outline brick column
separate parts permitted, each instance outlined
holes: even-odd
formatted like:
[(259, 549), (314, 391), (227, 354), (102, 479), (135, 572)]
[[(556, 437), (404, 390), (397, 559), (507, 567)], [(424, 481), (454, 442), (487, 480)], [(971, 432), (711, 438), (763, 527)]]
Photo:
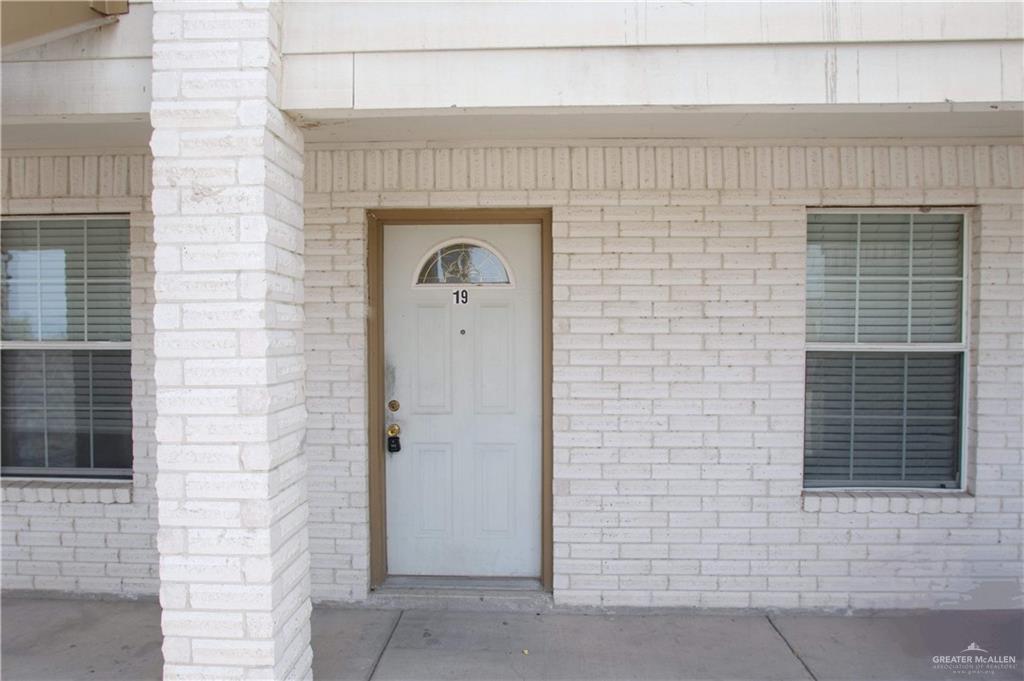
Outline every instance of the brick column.
[(154, 20), (152, 135), (155, 227), (155, 326), (159, 532), (164, 678), (309, 678), (311, 674), (309, 571), (306, 466), (302, 451), (305, 426), (303, 331), (302, 135), (277, 107), (280, 75), (280, 3), (156, 2)]

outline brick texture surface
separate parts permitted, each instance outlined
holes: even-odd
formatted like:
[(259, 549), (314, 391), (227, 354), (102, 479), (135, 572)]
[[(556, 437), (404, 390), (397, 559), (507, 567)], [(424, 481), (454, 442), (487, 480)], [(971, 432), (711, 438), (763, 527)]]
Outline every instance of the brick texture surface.
[[(1024, 146), (951, 140), (938, 144), (722, 143), (591, 143), (505, 147), (408, 145), (307, 148), (305, 156), (305, 336), (309, 526), (313, 600), (362, 600), (368, 586), (365, 329), (365, 209), (377, 207), (554, 206), (555, 599), (562, 604), (793, 608), (1004, 607), (1019, 589), (1021, 562), (1024, 299)], [(970, 206), (970, 372), (968, 494), (891, 493), (801, 493), (806, 211), (812, 206)], [(43, 196), (43, 156), (18, 156), (2, 159), (3, 211), (22, 213), (115, 210), (98, 196), (101, 157), (67, 157), (67, 171), (55, 170)], [(20, 496), (4, 506), (5, 577), (33, 570), (28, 524), (39, 510), (62, 518), (72, 504)], [(192, 221), (176, 226), (199, 258), (239, 258), (245, 253), (200, 248), (210, 237)], [(144, 203), (147, 164), (135, 171), (129, 156), (128, 172), (116, 200)], [(153, 483), (137, 429), (134, 508)], [(212, 277), (196, 290), (197, 299), (215, 304), (219, 283)], [(137, 398), (136, 424), (151, 423), (152, 402)], [(61, 589), (107, 591), (91, 581), (58, 582)], [(26, 588), (47, 588), (48, 576), (18, 577)], [(117, 590), (143, 592), (153, 587), (122, 579)], [(193, 162), (187, 172), (218, 173), (217, 165)], [(146, 379), (142, 339), (136, 384)], [(199, 364), (195, 378), (213, 380), (212, 368)], [(128, 535), (122, 522), (104, 541)], [(140, 306), (153, 295), (142, 289), (133, 299)], [(124, 562), (120, 554), (109, 553), (110, 567)], [(198, 342), (220, 348), (208, 334)]]
[(306, 423), (303, 339), (303, 141), (299, 129), (278, 109), (281, 3), (159, 2), (154, 15), (153, 190), (154, 227), (157, 480), (164, 678), (303, 679), (311, 676), (308, 516), (308, 493), (303, 442)]
[[(654, 147), (599, 142), (560, 146), (358, 146), (306, 149), (306, 292), (312, 571), (314, 597), (330, 600), (360, 600), (367, 594), (367, 531), (365, 317), (365, 209), (377, 207), (554, 206), (554, 539), (556, 603), (589, 605), (796, 608), (1003, 607), (1021, 587), (1022, 305), (1024, 298), (1024, 146), (949, 142), (941, 145), (688, 144), (666, 142)], [(883, 493), (802, 493), (805, 238), (807, 208), (821, 206), (971, 206), (971, 390), (967, 494)]]
[(34, 215), (97, 214), (126, 215), (130, 223), (133, 441), (134, 476), (130, 482), (112, 484), (2, 481), (3, 588), (129, 595), (153, 595), (158, 589), (156, 531), (154, 418), (155, 390), (153, 375), (153, 262), (150, 159), (146, 154), (59, 153), (50, 155), (18, 155), (0, 159), (1, 213)]

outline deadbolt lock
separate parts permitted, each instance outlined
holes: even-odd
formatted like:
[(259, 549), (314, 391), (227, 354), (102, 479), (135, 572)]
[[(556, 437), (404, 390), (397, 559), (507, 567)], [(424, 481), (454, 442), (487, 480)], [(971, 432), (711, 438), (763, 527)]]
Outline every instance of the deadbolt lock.
[(387, 438), (386, 439), (387, 446), (386, 448), (388, 453), (396, 453), (401, 451), (401, 447), (399, 435), (401, 429), (398, 424), (389, 424), (386, 429)]
[(387, 408), (392, 412), (397, 412), (400, 408), (400, 404), (398, 400), (392, 399), (387, 404)]

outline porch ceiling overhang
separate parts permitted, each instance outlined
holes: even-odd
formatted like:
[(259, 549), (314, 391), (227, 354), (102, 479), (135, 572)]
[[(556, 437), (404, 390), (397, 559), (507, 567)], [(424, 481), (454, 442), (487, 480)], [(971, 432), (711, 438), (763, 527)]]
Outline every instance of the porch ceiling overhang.
[(43, 2), (30, 0), (6, 0), (0, 4), (0, 35), (4, 56), (20, 50), (50, 42), (117, 21), (119, 15), (128, 13), (128, 0), (67, 0)]
[[(998, 138), (1021, 138), (1024, 133), (1024, 105), (1011, 103), (959, 105), (918, 105), (838, 107), (629, 107), (503, 110), (499, 111), (450, 110), (443, 112), (368, 112), (336, 118), (308, 118), (323, 112), (293, 112), (304, 132), (307, 144), (354, 144), (380, 142), (427, 142), (561, 140), (697, 138), (708, 139), (759, 139)], [(58, 116), (12, 121), (5, 117), (0, 135), (5, 152), (20, 149), (124, 148), (148, 147), (152, 130), (146, 113), (111, 116)]]
[[(444, 21), (470, 21), (441, 2), (407, 16), (379, 41), (349, 30), (339, 43), (324, 26), (348, 26), (355, 13), (360, 27), (392, 26), (394, 13), (375, 4), (288, 2), (281, 94), (281, 105), (302, 125), (309, 143), (692, 138), (773, 139), (1020, 137), (1024, 132), (1024, 39), (1013, 21), (1020, 17), (1019, 3), (946, 6), (935, 16), (911, 2), (897, 13), (903, 18), (922, 15), (897, 31), (888, 27), (890, 11), (872, 14), (871, 31), (855, 17), (842, 25), (854, 32), (827, 42), (814, 21), (793, 24), (790, 14), (774, 15), (770, 36), (751, 24), (729, 44), (707, 42), (732, 35), (740, 26), (726, 4), (711, 29), (677, 17), (671, 24), (686, 44), (668, 45), (652, 34), (636, 44), (607, 31), (606, 20), (590, 21), (581, 35), (572, 21), (539, 22), (546, 9), (519, 5), (475, 7), (486, 15), (525, 12), (553, 33), (542, 39), (519, 27), (514, 38), (500, 31), (450, 42)], [(148, 145), (153, 63), (163, 58), (152, 45), (152, 5), (139, 3), (113, 27), (81, 33), (3, 58), (3, 147), (14, 149)], [(421, 28), (414, 19), (424, 13), (434, 22), (423, 29), (423, 43), (409, 41)], [(794, 3), (787, 12), (821, 12), (820, 3)], [(652, 16), (626, 14), (649, 29), (660, 25)], [(627, 3), (614, 11), (638, 10), (644, 3)], [(607, 13), (611, 4), (587, 5)], [(669, 14), (693, 10), (673, 5)]]
[(843, 105), (570, 107), (507, 108), (486, 110), (453, 108), (446, 110), (354, 112), (292, 111), (304, 131), (307, 143), (337, 143), (427, 141), (623, 139), (628, 138), (713, 138), (730, 139), (863, 138), (1020, 137), (1024, 134), (1024, 104), (1015, 102), (956, 104)]

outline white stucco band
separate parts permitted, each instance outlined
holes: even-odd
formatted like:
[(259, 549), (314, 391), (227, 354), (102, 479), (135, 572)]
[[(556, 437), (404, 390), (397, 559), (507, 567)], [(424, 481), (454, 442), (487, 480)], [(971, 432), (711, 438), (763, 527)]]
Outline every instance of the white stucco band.
[[(781, 608), (1006, 607), (1020, 594), (1024, 258), (1024, 145), (951, 139), (930, 143), (749, 142), (595, 142), (570, 144), (306, 148), (304, 179), (304, 337), (311, 597), (321, 601), (363, 600), (368, 586), (366, 445), (365, 210), (373, 207), (550, 206), (554, 208), (555, 601), (562, 604)], [(802, 494), (804, 261), (807, 208), (819, 206), (965, 206), (971, 210), (968, 493)], [(4, 579), (7, 587), (132, 594), (154, 592), (156, 552), (118, 547), (135, 531), (156, 529), (119, 520), (101, 526), (75, 520), (65, 530), (42, 518), (71, 517), (77, 505), (21, 488), (4, 487)], [(52, 154), (3, 159), (3, 214), (112, 211), (101, 196), (132, 202), (135, 271), (152, 271), (145, 200), (131, 188), (148, 184), (141, 162), (87, 154), (121, 180), (84, 181), (75, 171), (81, 157)], [(141, 453), (155, 405), (142, 391), (136, 395), (136, 476), (131, 505), (96, 502), (96, 518), (153, 497), (152, 459)], [(141, 273), (133, 300), (139, 338), (135, 345), (136, 386), (150, 380), (151, 347), (144, 339), (153, 286)], [(78, 577), (87, 553), (40, 551), (67, 541), (102, 542), (101, 580)], [(148, 566), (148, 582), (117, 575), (130, 556)]]

